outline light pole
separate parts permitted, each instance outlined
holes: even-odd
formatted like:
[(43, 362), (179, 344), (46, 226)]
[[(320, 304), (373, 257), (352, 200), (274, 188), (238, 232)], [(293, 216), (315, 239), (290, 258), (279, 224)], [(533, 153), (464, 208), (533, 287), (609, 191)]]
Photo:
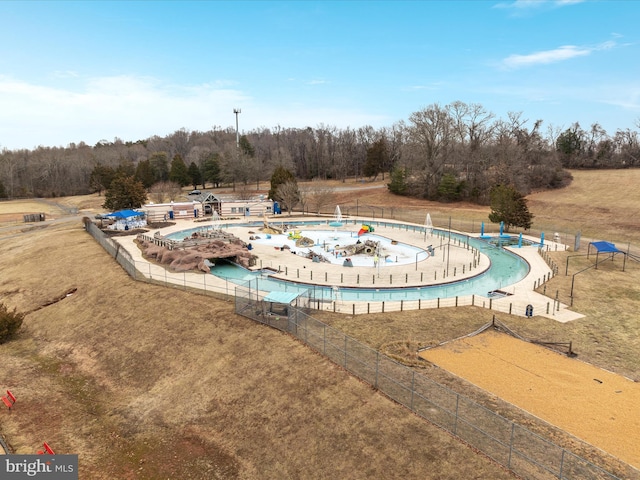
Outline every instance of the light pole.
[[(238, 164), (240, 159), (239, 156), (239, 139), (238, 118), (238, 114), (241, 113), (241, 109), (235, 107), (233, 111), (236, 117), (236, 164)], [(235, 175), (234, 173), (233, 180), (233, 190), (235, 193)]]
[(233, 111), (236, 117), (236, 139), (237, 149), (239, 146), (239, 139), (238, 120), (238, 114), (242, 113), (241, 112), (241, 109), (237, 108), (238, 109), (234, 109)]

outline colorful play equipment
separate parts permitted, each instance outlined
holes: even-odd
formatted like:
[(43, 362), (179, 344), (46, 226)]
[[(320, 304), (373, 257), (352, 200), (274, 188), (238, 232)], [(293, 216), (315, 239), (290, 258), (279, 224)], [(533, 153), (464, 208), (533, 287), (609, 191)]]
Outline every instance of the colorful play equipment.
[(374, 228), (371, 226), (367, 224), (363, 224), (358, 232), (358, 236), (360, 236), (367, 233), (371, 233), (374, 232)]
[(293, 231), (288, 233), (288, 238), (294, 240), (300, 239), (301, 237), (301, 231), (299, 230), (295, 230)]

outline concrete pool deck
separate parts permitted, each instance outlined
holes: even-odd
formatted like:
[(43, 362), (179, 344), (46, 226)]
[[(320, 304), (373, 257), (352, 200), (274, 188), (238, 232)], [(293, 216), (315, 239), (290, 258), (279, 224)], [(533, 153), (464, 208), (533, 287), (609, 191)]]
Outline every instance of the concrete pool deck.
[[(359, 266), (349, 267), (321, 262), (317, 263), (303, 256), (251, 241), (250, 236), (263, 236), (259, 224), (249, 227), (240, 225), (247, 219), (221, 222), (221, 227), (229, 226), (230, 232), (245, 242), (252, 244), (252, 253), (258, 257), (256, 268), (273, 270), (272, 277), (311, 285), (368, 288), (412, 288), (458, 281), (478, 275), (489, 267), (489, 260), (484, 254), (479, 255), (464, 245), (441, 246), (439, 237), (414, 231), (395, 228), (375, 227), (375, 234), (423, 249), (432, 244), (436, 252), (433, 256), (411, 263), (382, 265), (378, 268), (373, 266)], [(529, 265), (529, 272), (522, 280), (499, 289), (506, 295), (493, 298), (475, 296), (472, 300), (455, 298), (455, 305), (474, 305), (524, 316), (526, 306), (531, 305), (535, 316), (542, 316), (562, 322), (571, 321), (584, 316), (533, 290), (553, 275), (551, 269), (540, 255), (537, 246), (504, 247), (524, 259)], [(131, 256), (140, 272), (147, 277), (168, 277), (164, 266), (152, 264), (144, 259), (140, 250), (134, 242), (135, 237), (113, 237)], [(213, 225), (208, 221), (178, 220), (173, 226), (151, 231), (147, 235), (153, 236), (157, 232), (161, 235)], [(203, 274), (199, 272), (180, 273), (177, 283), (193, 277), (189, 283), (197, 284)], [(205, 280), (206, 284), (228, 285), (228, 281), (213, 275)], [(421, 306), (412, 307), (409, 302), (404, 302), (403, 309), (429, 308), (424, 300)], [(549, 249), (565, 249), (564, 245), (547, 242), (544, 246)], [(341, 227), (343, 231), (360, 229), (356, 218), (356, 223)], [(289, 221), (313, 221), (318, 219), (297, 217)], [(326, 224), (302, 229), (331, 229)], [(138, 262), (145, 262), (147, 266), (140, 268)], [(389, 310), (393, 309), (390, 302), (386, 302)]]

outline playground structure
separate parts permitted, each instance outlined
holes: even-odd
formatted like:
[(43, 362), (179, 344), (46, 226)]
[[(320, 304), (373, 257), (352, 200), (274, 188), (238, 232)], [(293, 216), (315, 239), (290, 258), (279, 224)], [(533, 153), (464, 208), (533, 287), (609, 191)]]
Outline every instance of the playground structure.
[(361, 236), (368, 233), (372, 233), (374, 232), (374, 228), (370, 225), (366, 224), (362, 224), (362, 225), (359, 231), (358, 232), (358, 236)]

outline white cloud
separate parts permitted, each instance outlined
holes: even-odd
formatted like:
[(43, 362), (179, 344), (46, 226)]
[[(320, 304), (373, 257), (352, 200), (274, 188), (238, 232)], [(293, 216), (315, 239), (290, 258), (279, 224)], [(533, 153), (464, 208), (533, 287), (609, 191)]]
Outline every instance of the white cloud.
[(81, 79), (80, 87), (51, 87), (0, 76), (0, 148), (16, 149), (25, 148), (30, 149), (40, 146), (64, 146), (82, 141), (91, 145), (103, 139), (112, 140), (117, 137), (129, 142), (155, 135), (163, 136), (180, 129), (207, 131), (215, 125), (224, 128), (235, 125), (233, 108), (242, 108), (239, 127), (244, 131), (266, 126), (285, 125), (292, 128), (316, 125), (322, 123), (342, 128), (366, 125), (379, 126), (397, 120), (339, 104), (334, 106), (315, 97), (307, 102), (294, 103), (290, 100), (277, 98), (256, 98), (236, 88), (231, 88), (227, 82), (191, 85), (178, 85), (164, 83), (154, 78), (122, 75)]
[(0, 146), (8, 148), (32, 148), (38, 145), (65, 145), (72, 142), (84, 141), (88, 143), (116, 137), (135, 140), (157, 134), (161, 135), (183, 127), (191, 129), (208, 129), (215, 124), (221, 123), (221, 118), (227, 119), (230, 125), (233, 108), (250, 99), (240, 91), (214, 84), (180, 86), (163, 84), (154, 79), (129, 76), (93, 78), (86, 80), (78, 91), (39, 85), (5, 77), (0, 77), (0, 103), (3, 107), (0, 111)]
[(503, 65), (509, 68), (513, 68), (526, 67), (534, 65), (555, 63), (581, 56), (585, 56), (590, 54), (592, 50), (586, 48), (582, 48), (574, 46), (562, 46), (552, 50), (536, 52), (525, 55), (514, 54), (509, 56), (502, 61)]
[(549, 64), (569, 60), (578, 57), (587, 56), (596, 51), (608, 50), (614, 48), (617, 44), (613, 41), (606, 41), (598, 45), (590, 47), (580, 47), (571, 45), (559, 47), (555, 49), (537, 52), (525, 55), (514, 54), (509, 56), (502, 61), (502, 65), (512, 69), (542, 64)]
[(493, 6), (496, 8), (511, 9), (515, 11), (524, 11), (543, 8), (564, 7), (562, 6), (573, 5), (585, 2), (587, 0), (515, 0), (511, 2), (500, 2)]

